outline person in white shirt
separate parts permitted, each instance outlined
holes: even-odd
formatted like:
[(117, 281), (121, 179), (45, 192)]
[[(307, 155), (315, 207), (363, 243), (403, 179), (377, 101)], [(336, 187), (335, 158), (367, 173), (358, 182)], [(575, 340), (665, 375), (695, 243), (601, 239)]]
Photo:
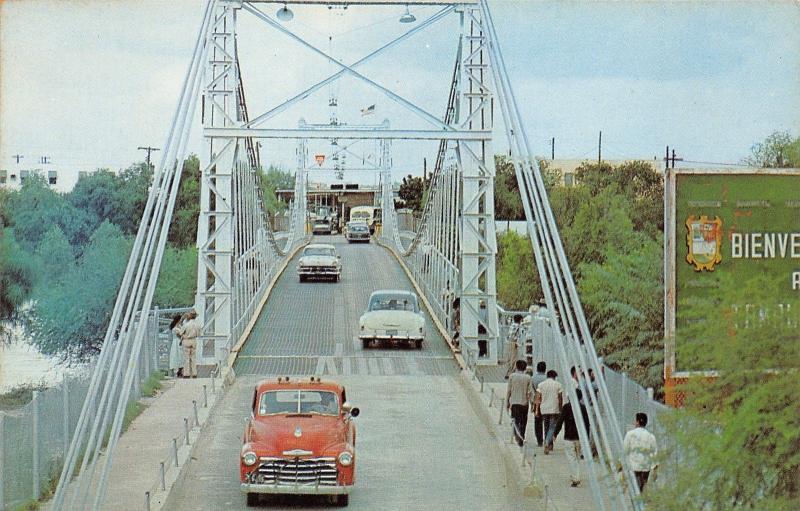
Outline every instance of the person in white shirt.
[(184, 321), (175, 328), (175, 333), (180, 337), (184, 355), (184, 378), (197, 378), (196, 354), (197, 342), (197, 337), (201, 334), (202, 326), (198, 319), (198, 313), (193, 309), (184, 315)]
[(628, 432), (625, 437), (623, 443), (624, 452), (628, 462), (635, 475), (640, 492), (643, 490), (649, 478), (650, 472), (656, 468), (657, 445), (655, 436), (644, 428), (648, 422), (648, 416), (644, 413), (637, 413), (635, 417), (636, 427)]
[(547, 379), (537, 387), (537, 393), (534, 408), (537, 415), (541, 415), (545, 432), (544, 449), (544, 454), (549, 454), (553, 449), (553, 443), (558, 421), (563, 405), (563, 386), (555, 379), (558, 373), (554, 370), (547, 371)]

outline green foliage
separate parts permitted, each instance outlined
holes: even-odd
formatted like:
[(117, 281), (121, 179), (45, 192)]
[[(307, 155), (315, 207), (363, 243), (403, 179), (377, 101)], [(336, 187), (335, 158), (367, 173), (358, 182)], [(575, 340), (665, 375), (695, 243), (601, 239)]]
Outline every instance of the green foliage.
[(659, 236), (663, 229), (663, 180), (661, 174), (655, 171), (650, 163), (642, 161), (630, 161), (614, 167), (606, 163), (584, 163), (576, 169), (576, 178), (582, 186), (589, 190), (592, 195), (597, 195), (606, 191), (623, 196), (630, 205), (628, 212), (637, 230), (646, 232), (652, 236)]
[(785, 168), (800, 167), (800, 137), (793, 139), (787, 131), (775, 131), (767, 137), (764, 141), (754, 144), (751, 149), (751, 155), (747, 157), (743, 160), (746, 164), (759, 167), (768, 168)]
[[(200, 208), (200, 186), (201, 172), (199, 166), (199, 158), (195, 155), (191, 155), (185, 160), (174, 211), (169, 233), (168, 240), (180, 248), (193, 246), (196, 244), (198, 223)], [(138, 213), (137, 220), (141, 218), (142, 212)]]
[(91, 230), (95, 229), (99, 224), (106, 220), (114, 221), (114, 219), (121, 182), (115, 174), (107, 169), (98, 169), (98, 170), (80, 177), (71, 192), (66, 197), (72, 205), (88, 214), (91, 219)]
[[(0, 320), (6, 320), (12, 318), (17, 310), (27, 299), (34, 285), (34, 267), (29, 257), (17, 242), (15, 238), (14, 230), (10, 228), (0, 229)], [(1, 326), (0, 328), (0, 334), (4, 334)]]
[(160, 371), (154, 371), (141, 385), (141, 393), (143, 397), (154, 397), (156, 394), (162, 387), (161, 381), (164, 379), (164, 373)]
[[(495, 155), (495, 164), (496, 170), (494, 195), (495, 215), (496, 220), (525, 220), (525, 215), (516, 178), (515, 169), (511, 159), (504, 155)], [(562, 174), (560, 169), (550, 167), (548, 160), (538, 159), (538, 165), (548, 194), (561, 183)]]
[(114, 213), (112, 217), (112, 222), (119, 226), (125, 234), (136, 234), (147, 201), (149, 189), (152, 183), (153, 173), (146, 163), (142, 162), (131, 166), (119, 173), (118, 178), (120, 184), (115, 199)]
[(605, 259), (608, 248), (621, 247), (627, 247), (633, 240), (629, 237), (633, 230), (633, 223), (629, 213), (629, 204), (624, 197), (619, 195), (612, 190), (607, 189), (592, 197), (577, 208), (572, 223), (564, 226), (561, 230), (562, 240), (565, 240), (566, 252), (573, 271), (585, 263), (602, 263)]
[(85, 245), (92, 231), (92, 215), (75, 207), (62, 195), (52, 190), (43, 177), (34, 175), (26, 179), (19, 191), (11, 195), (9, 211), (15, 227), (15, 234), (21, 246), (29, 252), (33, 252), (45, 234), (53, 225), (57, 225), (67, 237), (72, 245), (77, 249)]
[(75, 260), (74, 252), (65, 235), (57, 225), (53, 225), (45, 234), (39, 244), (35, 253), (39, 268), (38, 285), (45, 286), (51, 286), (60, 282), (66, 274), (68, 274), (74, 266)]
[(33, 323), (34, 341), (43, 353), (84, 359), (98, 351), (104, 338), (117, 293), (132, 245), (131, 239), (125, 237), (117, 226), (105, 221), (95, 231), (77, 264), (64, 276), (62, 281), (52, 286), (41, 286), (36, 293), (36, 318)]
[(627, 243), (622, 246), (606, 245), (603, 263), (586, 263), (580, 267), (581, 279), (578, 287), (598, 351), (606, 356), (606, 364), (626, 372), (643, 386), (660, 389), (662, 385), (663, 343), (663, 287), (661, 267), (662, 245), (644, 234), (633, 231), (629, 223), (620, 230), (629, 229)]
[(508, 231), (498, 236), (496, 284), (501, 303), (508, 310), (527, 310), (529, 306), (542, 298), (542, 292), (538, 275), (535, 266), (530, 239), (526, 236), (522, 236), (512, 231)]
[(295, 181), (294, 175), (277, 167), (270, 166), (265, 173), (259, 169), (257, 173), (266, 211), (273, 214), (284, 211), (287, 207), (286, 203), (277, 199), (276, 190), (294, 189)]
[[(760, 276), (744, 282), (725, 276), (721, 281), (716, 304), (697, 305), (688, 350), (704, 366), (717, 368), (717, 378), (695, 378), (683, 387), (685, 408), (675, 412), (668, 433), (676, 443), (676, 449), (669, 453), (670, 459), (680, 456), (681, 462), (674, 467), (676, 473), (670, 482), (648, 496), (652, 508), (679, 511), (687, 509), (729, 510), (795, 510), (800, 508), (800, 407), (797, 372), (800, 367), (800, 345), (797, 341), (797, 327), (800, 323), (800, 299), (778, 304), (773, 291), (779, 284)], [(765, 312), (763, 321), (752, 318), (746, 324), (742, 304), (758, 304)]]
[(421, 212), (424, 206), (424, 200), (428, 183), (421, 177), (414, 177), (410, 175), (403, 178), (398, 193), (399, 198), (403, 201), (404, 207), (409, 208), (416, 212)]
[(193, 304), (197, 280), (197, 250), (193, 246), (181, 249), (167, 246), (162, 261), (157, 288), (154, 297), (154, 305), (165, 307), (182, 306), (188, 306)]

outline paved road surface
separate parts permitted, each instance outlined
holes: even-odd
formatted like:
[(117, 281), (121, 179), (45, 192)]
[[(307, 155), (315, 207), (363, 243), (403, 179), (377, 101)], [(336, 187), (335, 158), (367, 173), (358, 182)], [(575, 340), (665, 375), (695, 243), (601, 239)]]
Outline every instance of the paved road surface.
[[(356, 340), (358, 319), (372, 290), (383, 288), (413, 289), (391, 254), (376, 245), (347, 245), (341, 237), (323, 237), (317, 240), (334, 241), (342, 256), (344, 271), (341, 283), (298, 283), (294, 260), (275, 288), (235, 368), (238, 377), (207, 426), (183, 484), (174, 490), (165, 509), (186, 510), (246, 509), (244, 498), (238, 490), (238, 452), (253, 385), (263, 376), (324, 374), (346, 384), (349, 399), (363, 411), (358, 418), (357, 483), (349, 502), (352, 510), (502, 510), (531, 509), (533, 503), (520, 497), (488, 429), (470, 405), (467, 394), (459, 382), (458, 369), (444, 341), (429, 327), (430, 335), (422, 351), (403, 349), (363, 349)], [(324, 508), (328, 504), (314, 497), (282, 497), (267, 503), (273, 509)]]

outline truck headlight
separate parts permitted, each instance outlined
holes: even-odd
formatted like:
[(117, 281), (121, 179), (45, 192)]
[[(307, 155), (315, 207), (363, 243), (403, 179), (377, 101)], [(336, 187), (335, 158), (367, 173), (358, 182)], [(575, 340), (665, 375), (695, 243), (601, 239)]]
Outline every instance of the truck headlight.
[(258, 459), (256, 454), (252, 452), (247, 452), (242, 456), (242, 460), (245, 465), (248, 466), (254, 466)]
[(353, 455), (346, 451), (340, 454), (338, 458), (339, 462), (342, 466), (349, 466), (352, 464), (353, 460)]

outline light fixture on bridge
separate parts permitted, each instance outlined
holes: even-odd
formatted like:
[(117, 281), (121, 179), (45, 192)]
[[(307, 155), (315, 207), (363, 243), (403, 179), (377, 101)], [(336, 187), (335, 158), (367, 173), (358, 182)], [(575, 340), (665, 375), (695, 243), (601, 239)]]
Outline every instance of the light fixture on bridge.
[(402, 23), (412, 23), (416, 21), (416, 17), (412, 14), (411, 14), (409, 10), (409, 6), (407, 4), (406, 8), (406, 12), (400, 17), (399, 22)]
[(276, 15), (278, 19), (282, 21), (287, 22), (292, 20), (294, 16), (293, 12), (288, 7), (286, 3), (282, 8), (277, 11)]

